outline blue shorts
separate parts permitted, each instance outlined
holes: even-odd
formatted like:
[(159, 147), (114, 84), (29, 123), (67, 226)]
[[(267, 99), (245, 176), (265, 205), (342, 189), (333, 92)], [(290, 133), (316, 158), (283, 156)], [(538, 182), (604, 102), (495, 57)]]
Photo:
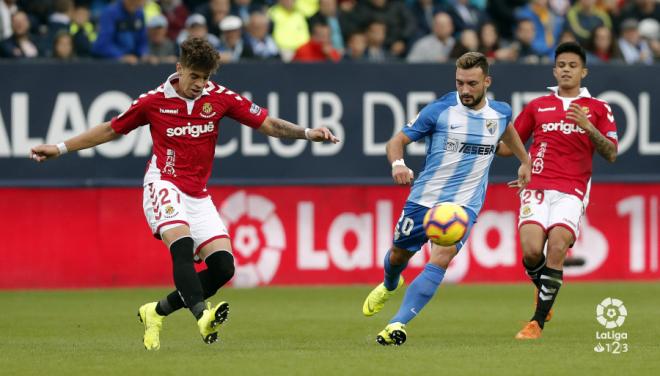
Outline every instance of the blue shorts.
[[(399, 248), (405, 249), (411, 252), (417, 252), (428, 240), (423, 227), (423, 219), (429, 208), (407, 200), (399, 220), (396, 224), (393, 245)], [(476, 221), (476, 215), (472, 210), (465, 208), (469, 218), (467, 231), (464, 236), (456, 245), (457, 251), (461, 249), (467, 240), (472, 227)]]

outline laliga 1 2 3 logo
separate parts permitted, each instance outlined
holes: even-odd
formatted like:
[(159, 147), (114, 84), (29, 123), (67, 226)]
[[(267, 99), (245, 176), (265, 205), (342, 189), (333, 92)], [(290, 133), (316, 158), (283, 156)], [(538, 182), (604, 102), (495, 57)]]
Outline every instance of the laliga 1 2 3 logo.
[(608, 330), (604, 332), (596, 331), (596, 339), (603, 342), (599, 342), (594, 348), (594, 352), (606, 352), (614, 354), (618, 354), (629, 351), (627, 340), (627, 332), (616, 331), (615, 329), (622, 327), (628, 315), (627, 309), (620, 299), (607, 297), (600, 302), (596, 307), (596, 321)]
[(281, 253), (285, 250), (286, 238), (282, 223), (276, 213), (276, 205), (263, 196), (248, 194), (244, 191), (239, 191), (229, 196), (219, 207), (219, 211), (232, 237), (233, 250), (236, 257), (236, 272), (232, 285), (239, 287), (250, 287), (269, 283), (279, 268)]

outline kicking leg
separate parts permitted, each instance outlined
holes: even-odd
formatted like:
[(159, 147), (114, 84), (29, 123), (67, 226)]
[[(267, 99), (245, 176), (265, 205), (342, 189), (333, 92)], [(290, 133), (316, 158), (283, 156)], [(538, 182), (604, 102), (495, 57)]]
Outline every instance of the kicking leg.
[(424, 307), (432, 298), (442, 281), (449, 263), (457, 253), (457, 246), (444, 247), (433, 245), (431, 252), (431, 257), (429, 262), (421, 273), (415, 278), (406, 291), (403, 301), (399, 310), (384, 330), (379, 333), (377, 337), (377, 342), (383, 345), (387, 345), (391, 344), (400, 345), (406, 341), (405, 325), (419, 314)]

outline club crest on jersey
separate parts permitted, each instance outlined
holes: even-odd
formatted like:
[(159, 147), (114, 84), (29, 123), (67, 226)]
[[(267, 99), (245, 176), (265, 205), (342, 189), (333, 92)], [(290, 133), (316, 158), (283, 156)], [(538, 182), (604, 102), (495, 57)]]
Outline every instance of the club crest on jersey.
[(204, 103), (202, 107), (202, 111), (200, 115), (205, 118), (209, 118), (215, 116), (216, 114), (217, 113), (213, 111), (213, 107), (212, 104), (207, 102), (208, 103)]
[(171, 205), (167, 205), (164, 209), (166, 219), (167, 218), (171, 218), (177, 215), (178, 214), (175, 209)]
[(486, 128), (492, 136), (495, 132), (497, 127), (497, 121), (495, 120), (486, 120)]
[(256, 104), (252, 103), (250, 107), (250, 108), (249, 112), (254, 115), (259, 115), (261, 112), (261, 108)]

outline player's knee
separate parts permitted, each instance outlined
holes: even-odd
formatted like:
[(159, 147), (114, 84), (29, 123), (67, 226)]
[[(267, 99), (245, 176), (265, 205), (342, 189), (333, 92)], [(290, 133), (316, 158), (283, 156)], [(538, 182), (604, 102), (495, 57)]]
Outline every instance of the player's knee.
[(414, 253), (404, 249), (393, 246), (390, 251), (389, 258), (390, 264), (395, 265), (401, 265), (407, 263)]
[(566, 254), (568, 250), (568, 244), (567, 244), (563, 242), (552, 242), (554, 243), (549, 243), (547, 248), (548, 256), (549, 258), (553, 256), (564, 257)]
[(170, 251), (172, 258), (174, 264), (182, 264), (193, 263), (193, 253), (194, 243), (191, 237), (186, 236), (181, 238), (180, 238), (170, 244)]
[(214, 278), (217, 283), (219, 288), (227, 282), (233, 277), (235, 272), (234, 259), (232, 254), (224, 249), (219, 251), (215, 252), (208, 256), (205, 261)]

